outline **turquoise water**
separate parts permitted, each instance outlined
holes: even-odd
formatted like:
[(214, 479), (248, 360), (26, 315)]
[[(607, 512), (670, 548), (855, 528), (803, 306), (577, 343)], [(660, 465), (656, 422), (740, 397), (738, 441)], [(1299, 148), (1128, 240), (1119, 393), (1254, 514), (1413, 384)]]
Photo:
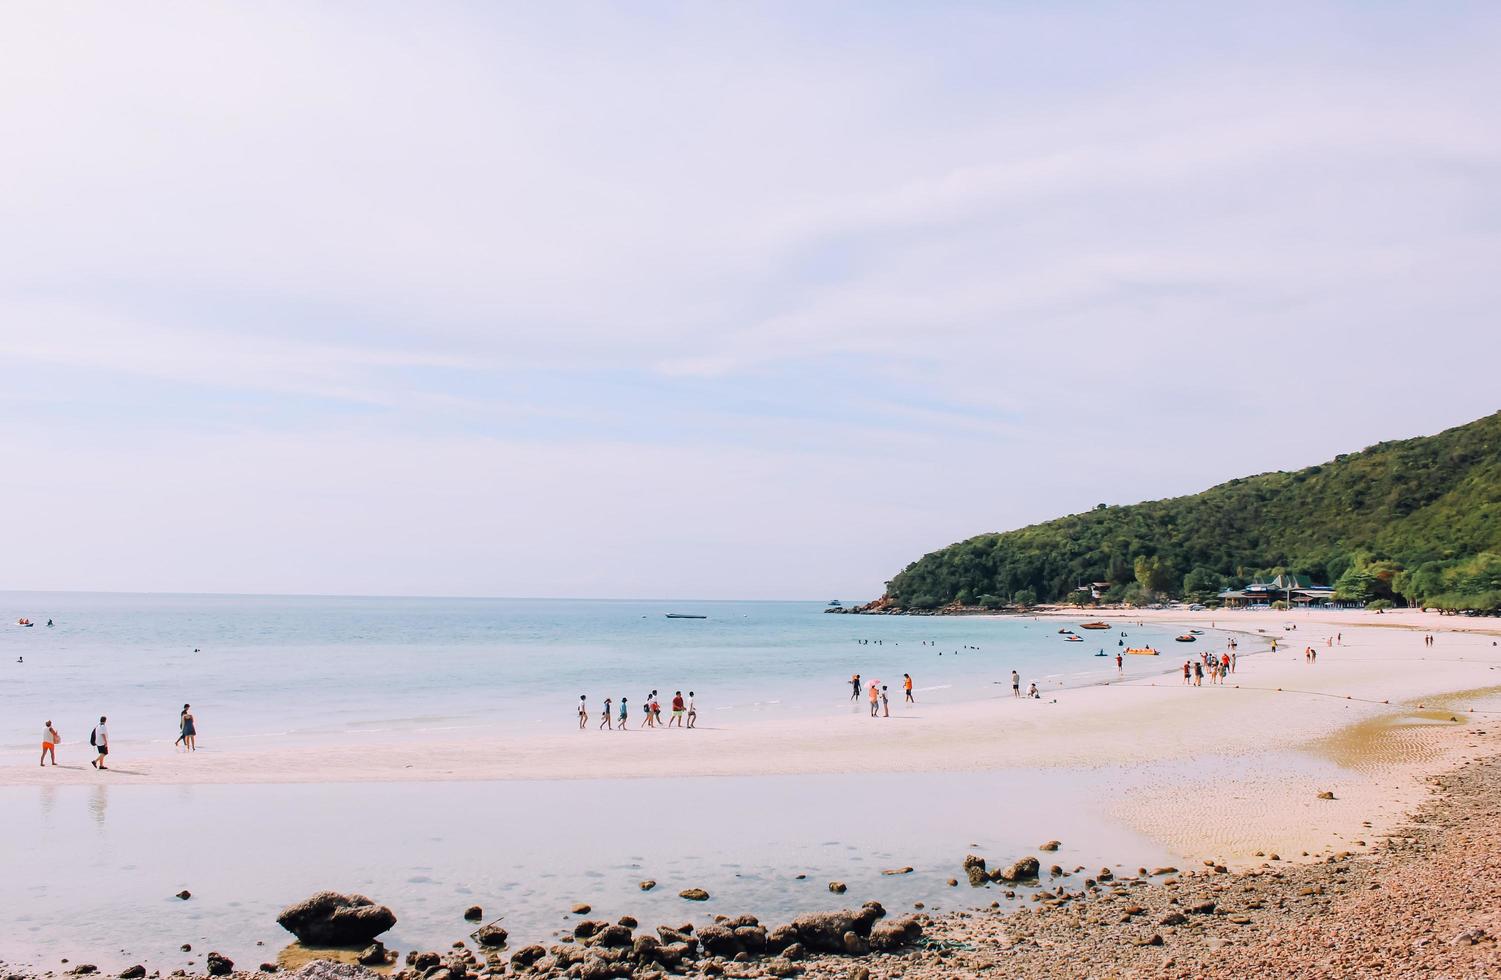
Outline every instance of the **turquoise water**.
[[(586, 694), (596, 715), (606, 696), (639, 705), (650, 691), (694, 690), (706, 724), (850, 711), (848, 679), (854, 671), (899, 690), (902, 672), (913, 673), (919, 701), (956, 702), (1001, 696), (1012, 669), (1045, 688), (1093, 683), (1114, 676), (1114, 659), (1093, 657), (1098, 649), (1113, 655), (1122, 628), (1128, 645), (1152, 644), (1165, 652), (1162, 658), (1126, 658), (1127, 675), (1163, 671), (1175, 662), (1171, 626), (1126, 626), (1064, 643), (1056, 620), (825, 615), (822, 603), (443, 599), (0, 593), (0, 687), (4, 705), (0, 749), (12, 763), (35, 747), (43, 721), (52, 719), (68, 744), (79, 746), (100, 714), (108, 715), (116, 745), (174, 740), (180, 705), (192, 702), (202, 743), (229, 746), (296, 736), (299, 740), (571, 729), (579, 694)], [(1210, 631), (1191, 650), (1220, 647), (1223, 637)], [(668, 611), (704, 615), (702, 620), (666, 620)], [(10, 625), (21, 615), (55, 628)]]

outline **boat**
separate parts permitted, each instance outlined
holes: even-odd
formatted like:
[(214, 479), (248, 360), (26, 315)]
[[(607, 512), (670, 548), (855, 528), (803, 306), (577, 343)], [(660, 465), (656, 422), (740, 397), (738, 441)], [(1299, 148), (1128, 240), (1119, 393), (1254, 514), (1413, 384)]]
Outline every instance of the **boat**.
[(1197, 629), (1190, 629), (1188, 632), (1193, 635), (1202, 635), (1204, 631)]
[(670, 619), (690, 619), (701, 620), (709, 618), (705, 615), (691, 614), (668, 613), (664, 615)]
[(826, 603), (828, 608), (842, 608), (842, 604), (838, 599), (829, 601), (831, 602)]
[(1196, 637), (1188, 634), (1182, 634), (1175, 637), (1176, 642), (1189, 643), (1196, 642)]
[(1083, 638), (1076, 635), (1070, 635), (1065, 637), (1065, 642), (1083, 642)]
[(1061, 628), (1057, 631), (1059, 635), (1074, 635), (1072, 629)]
[(1110, 624), (1099, 621), (1080, 624), (1082, 629), (1095, 630), (1106, 630), (1110, 628)]
[(17, 625), (23, 627), (30, 627), (35, 624), (27, 618), (18, 618)]
[(1149, 646), (1145, 648), (1126, 648), (1125, 653), (1133, 655), (1139, 655), (1156, 656), (1160, 653)]

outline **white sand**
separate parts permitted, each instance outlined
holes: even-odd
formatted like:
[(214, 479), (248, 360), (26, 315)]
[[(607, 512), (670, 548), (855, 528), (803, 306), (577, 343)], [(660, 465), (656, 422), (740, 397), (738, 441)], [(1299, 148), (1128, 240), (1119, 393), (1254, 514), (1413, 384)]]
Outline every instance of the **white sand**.
[[(1051, 766), (1123, 767), (1117, 814), (1185, 853), (1247, 861), (1256, 849), (1279, 848), (1289, 857), (1356, 839), (1374, 841), (1380, 829), (1423, 793), (1421, 775), (1450, 765), (1466, 753), (1465, 729), (1501, 723), (1501, 698), (1485, 689), (1501, 687), (1501, 652), (1496, 621), (1410, 613), (1159, 612), (1102, 615), (1118, 628), (1145, 619), (1209, 624), (1279, 637), (1281, 652), (1250, 654), (1263, 643), (1247, 636), (1230, 684), (1187, 688), (1173, 675), (1046, 693), (1043, 701), (1016, 700), (1000, 685), (993, 699), (958, 706), (893, 706), (890, 720), (854, 714), (719, 729), (706, 714), (698, 731), (578, 732), (562, 717), (557, 731), (526, 736), (225, 749), (210, 743), (198, 754), (114, 755), (111, 774), (95, 773), (86, 763), (87, 746), (64, 746), (70, 768), (41, 769), (33, 762), (0, 768), (0, 785), (75, 783), (149, 784), (592, 778), (874, 771), (948, 771)], [(1160, 659), (1165, 670), (1198, 653), (1203, 644), (1170, 644)], [(1413, 717), (1429, 723), (1394, 740), (1389, 724)], [(1161, 780), (1162, 763), (1182, 763), (1185, 783)], [(1315, 760), (1340, 762), (1340, 786), (1323, 786), (1330, 778)], [(1311, 643), (1320, 651), (1317, 665), (1305, 664), (1302, 649)], [(1423, 646), (1422, 630), (1439, 633), (1435, 647)], [(1318, 789), (1334, 789), (1336, 801), (1315, 800)], [(1150, 767), (1157, 776), (1132, 778), (1136, 767)], [(1327, 647), (1326, 638), (1343, 631), (1343, 644)]]

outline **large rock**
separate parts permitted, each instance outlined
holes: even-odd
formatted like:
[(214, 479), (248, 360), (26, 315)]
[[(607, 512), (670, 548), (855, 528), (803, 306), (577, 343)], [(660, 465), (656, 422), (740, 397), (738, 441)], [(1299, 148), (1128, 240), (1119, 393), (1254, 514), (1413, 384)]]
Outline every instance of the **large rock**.
[(799, 942), (808, 950), (815, 952), (846, 953), (845, 935), (852, 932), (861, 939), (869, 936), (873, 926), (882, 914), (878, 907), (866, 906), (857, 911), (847, 910), (811, 913), (796, 917), (790, 925), (797, 933)]
[(474, 933), (474, 938), (481, 946), (493, 948), (504, 947), (508, 940), (508, 930), (494, 924), (487, 924)]
[(1014, 882), (1037, 879), (1040, 869), (1040, 861), (1035, 857), (1030, 856), (1017, 860), (1005, 868), (995, 872), (995, 879), (1001, 881)]
[(211, 951), (206, 958), (206, 972), (211, 976), (226, 976), (233, 971), (234, 965), (232, 961), (215, 951)]
[(364, 896), (324, 891), (283, 910), (277, 920), (279, 924), (297, 937), (305, 946), (367, 946), (380, 934), (390, 929), (398, 919), (388, 907), (376, 904)]
[(985, 858), (971, 854), (965, 857), (963, 866), (970, 884), (975, 887), (980, 887), (987, 883), (988, 877), (986, 870), (986, 863)]
[(870, 948), (879, 951), (891, 951), (911, 945), (922, 937), (923, 928), (916, 916), (907, 916), (898, 919), (876, 923), (871, 930), (869, 938)]

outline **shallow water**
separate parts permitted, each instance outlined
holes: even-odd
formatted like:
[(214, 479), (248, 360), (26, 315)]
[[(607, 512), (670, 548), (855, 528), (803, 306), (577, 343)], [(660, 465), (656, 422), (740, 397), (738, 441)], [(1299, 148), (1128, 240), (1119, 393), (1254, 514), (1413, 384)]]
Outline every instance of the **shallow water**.
[[(51, 718), (72, 750), (81, 750), (97, 717), (108, 714), (113, 742), (120, 747), (175, 740), (180, 706), (192, 702), (201, 743), (223, 745), (410, 735), (462, 739), (484, 732), (571, 728), (581, 692), (597, 715), (605, 697), (627, 697), (639, 722), (637, 707), (654, 688), (667, 706), (674, 690), (696, 690), (698, 709), (711, 724), (849, 710), (849, 676), (855, 672), (885, 682), (899, 700), (902, 672), (913, 673), (920, 702), (956, 702), (1001, 695), (1012, 668), (1044, 688), (1091, 683), (1115, 676), (1113, 656), (1119, 642), (1156, 645), (1163, 657), (1125, 657), (1127, 676), (1159, 672), (1176, 662), (1175, 654), (1221, 648), (1226, 634), (1210, 630), (1196, 645), (1174, 645), (1168, 624), (1083, 633), (1084, 643), (1064, 643), (1058, 620), (824, 615), (820, 603), (427, 599), (0, 593), (6, 623), (23, 615), (56, 628), (0, 626), (0, 690), (3, 694), (0, 753), (18, 762), (39, 743), (43, 723)], [(705, 620), (665, 620), (668, 611), (702, 614)]]
[[(279, 908), (323, 888), (361, 892), (392, 907), (400, 921), (383, 939), (391, 949), (442, 948), (475, 928), (460, 917), (470, 903), (484, 906), (487, 920), (503, 916), (514, 942), (542, 939), (570, 926), (572, 903), (589, 902), (598, 918), (634, 914), (645, 927), (747, 911), (775, 921), (799, 912), (881, 901), (894, 913), (923, 900), (931, 909), (987, 904), (1004, 896), (996, 885), (978, 891), (963, 883), (962, 858), (970, 850), (1002, 863), (1030, 853), (1071, 868), (1166, 864), (1166, 851), (1104, 816), (1092, 801), (1105, 797), (1110, 771), (1050, 771), (959, 774), (880, 774), (591, 781), (262, 786), (0, 788), (9, 833), (0, 836), (1, 959), (48, 967), (65, 957), (111, 969), (137, 962), (165, 971), (195, 964), (212, 948), (253, 969), (292, 938), (274, 923)], [(677, 897), (687, 887), (703, 887), (713, 898), (700, 905)], [(1035, 849), (1051, 837), (1065, 842), (1054, 857)], [(830, 894), (830, 880), (847, 882), (848, 894)], [(883, 869), (914, 867), (910, 875), (886, 876)], [(659, 883), (650, 893), (638, 886), (647, 877)]]

